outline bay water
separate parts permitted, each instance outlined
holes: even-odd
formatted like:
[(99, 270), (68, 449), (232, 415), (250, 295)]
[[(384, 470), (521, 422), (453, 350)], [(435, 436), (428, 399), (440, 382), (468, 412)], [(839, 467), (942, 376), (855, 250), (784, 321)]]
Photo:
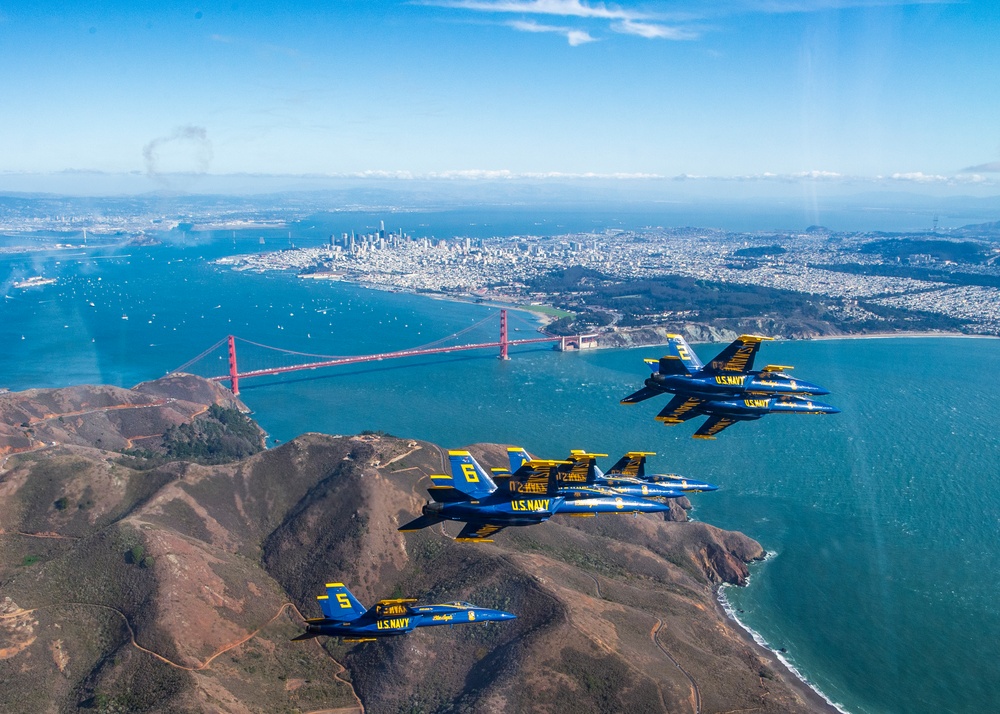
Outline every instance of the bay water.
[[(658, 347), (557, 354), (544, 345), (514, 349), (509, 363), (486, 351), (384, 361), (242, 382), (242, 397), (273, 440), (286, 441), (305, 431), (350, 434), (366, 429), (430, 440), (452, 449), (481, 441), (517, 444), (542, 457), (558, 458), (577, 447), (617, 455), (627, 450), (655, 451), (649, 466), (720, 484), (719, 492), (693, 496), (695, 519), (742, 531), (760, 541), (773, 557), (753, 567), (750, 587), (725, 591), (734, 613), (832, 700), (850, 712), (983, 712), (1000, 710), (1000, 611), (995, 596), (1000, 588), (1000, 447), (996, 423), (1000, 342), (990, 339), (902, 338), (766, 343), (759, 362), (796, 365), (795, 373), (832, 389), (826, 400), (844, 411), (832, 416), (777, 415), (732, 427), (714, 441), (691, 440), (694, 423), (667, 428), (652, 419), (666, 398), (628, 407), (617, 404), (648, 376), (642, 358), (660, 356)], [(135, 384), (173, 370), (229, 333), (257, 342), (320, 355), (366, 354), (427, 344), (497, 313), (495, 308), (275, 274), (242, 274), (211, 265), (210, 258), (259, 246), (242, 242), (0, 256), (0, 278), (36, 274), (57, 276), (58, 284), (27, 290), (6, 287), (0, 311), (0, 386), (14, 390), (84, 383)], [(218, 349), (191, 367), (204, 376), (226, 373), (225, 354)], [(525, 312), (511, 312), (511, 338), (534, 336), (536, 320)], [(240, 343), (241, 369), (265, 366), (274, 355)], [(495, 320), (464, 335), (469, 342), (496, 340)], [(700, 344), (695, 348), (706, 362), (721, 346)]]

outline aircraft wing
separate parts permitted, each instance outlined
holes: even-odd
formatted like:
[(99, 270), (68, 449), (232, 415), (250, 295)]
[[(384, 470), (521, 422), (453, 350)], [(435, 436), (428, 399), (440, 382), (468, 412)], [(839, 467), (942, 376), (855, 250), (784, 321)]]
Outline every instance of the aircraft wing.
[(622, 404), (634, 404), (659, 395), (664, 394), (663, 390), (646, 386), (634, 393), (624, 398), (619, 402)]
[(694, 397), (682, 395), (677, 395), (657, 414), (656, 419), (669, 425), (683, 422), (700, 414), (698, 408), (705, 400)]
[(713, 416), (709, 417), (695, 433), (691, 438), (706, 439), (711, 440), (715, 439), (717, 434), (728, 427), (740, 420), (731, 417)]
[(487, 521), (485, 522), (467, 522), (456, 538), (456, 541), (463, 542), (473, 542), (486, 543), (493, 542), (491, 536), (502, 530), (506, 525)]
[(715, 374), (726, 373), (745, 374), (752, 370), (755, 357), (762, 341), (769, 340), (773, 338), (751, 335), (744, 335), (733, 342), (715, 357), (704, 369), (704, 374)]

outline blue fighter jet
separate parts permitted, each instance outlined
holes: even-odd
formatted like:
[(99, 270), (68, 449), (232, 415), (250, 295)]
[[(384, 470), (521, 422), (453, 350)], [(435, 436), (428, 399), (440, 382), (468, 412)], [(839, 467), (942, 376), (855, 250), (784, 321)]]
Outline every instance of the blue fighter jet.
[(612, 466), (606, 474), (607, 476), (618, 475), (626, 476), (650, 483), (661, 484), (683, 492), (701, 492), (718, 490), (718, 486), (705, 482), (686, 478), (677, 474), (647, 474), (645, 470), (646, 456), (656, 456), (655, 452), (642, 452), (634, 451), (627, 453)]
[(691, 396), (677, 395), (655, 418), (668, 426), (681, 423), (697, 416), (705, 415), (709, 417), (692, 436), (698, 439), (714, 439), (716, 435), (724, 429), (739, 421), (755, 420), (772, 413), (827, 414), (834, 414), (840, 411), (832, 406), (801, 397), (789, 396), (769, 396), (707, 400)]
[(449, 451), (452, 475), (431, 475), (434, 485), (427, 490), (434, 501), (426, 503), (420, 517), (400, 527), (400, 531), (414, 531), (448, 520), (466, 523), (455, 540), (467, 542), (492, 542), (491, 537), (505, 527), (531, 525), (543, 522), (557, 514), (586, 517), (604, 513), (651, 513), (667, 511), (668, 505), (625, 495), (582, 489), (579, 498), (558, 491), (557, 469), (566, 462), (535, 460), (527, 462), (511, 476), (511, 488), (499, 489), (493, 479), (467, 451)]
[[(560, 493), (566, 492), (571, 493), (580, 486), (600, 489), (606, 492), (628, 495), (643, 498), (676, 498), (684, 495), (682, 491), (669, 485), (641, 481), (625, 475), (604, 474), (596, 465), (596, 459), (608, 455), (591, 453), (580, 450), (572, 450), (566, 464), (557, 469), (557, 478)], [(521, 447), (508, 447), (508, 455), (512, 471), (516, 472), (524, 463), (528, 463), (532, 458)]]
[(738, 421), (755, 420), (768, 413), (794, 413), (827, 414), (840, 412), (832, 406), (811, 400), (811, 396), (829, 394), (828, 390), (817, 385), (793, 378), (786, 373), (792, 367), (779, 365), (768, 365), (762, 370), (753, 371), (753, 363), (761, 342), (772, 338), (745, 334), (732, 343), (707, 365), (703, 365), (682, 336), (670, 334), (666, 354), (658, 360), (644, 360), (655, 369), (643, 388), (621, 400), (621, 404), (634, 404), (665, 393), (676, 395), (655, 418), (668, 425), (677, 424), (696, 416), (706, 415), (710, 418), (693, 434), (695, 438), (714, 439), (716, 434)]
[(306, 620), (306, 632), (293, 639), (304, 640), (319, 636), (340, 637), (345, 642), (362, 642), (373, 641), (378, 638), (403, 635), (418, 627), (474, 623), (515, 619), (515, 615), (505, 611), (480, 608), (465, 602), (415, 606), (416, 599), (384, 599), (367, 610), (342, 583), (327, 583), (326, 594), (317, 596), (324, 616)]

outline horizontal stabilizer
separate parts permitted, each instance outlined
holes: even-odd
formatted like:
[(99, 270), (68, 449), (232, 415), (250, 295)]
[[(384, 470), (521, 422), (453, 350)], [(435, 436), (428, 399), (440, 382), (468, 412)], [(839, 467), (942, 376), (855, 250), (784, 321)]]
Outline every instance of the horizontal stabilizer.
[(305, 632), (291, 639), (291, 641), (300, 641), (307, 640), (315, 638), (319, 636), (319, 634), (314, 632)]
[(731, 417), (711, 416), (706, 421), (692, 436), (692, 438), (714, 440), (717, 434), (728, 427), (740, 420)]
[(469, 496), (453, 486), (432, 486), (428, 488), (428, 493), (434, 501), (444, 503), (460, 502), (469, 501)]
[(505, 525), (489, 522), (471, 522), (465, 524), (462, 530), (456, 538), (456, 541), (463, 542), (469, 542), (488, 543), (493, 542), (491, 537), (503, 529)]
[(624, 398), (619, 402), (622, 404), (634, 404), (656, 396), (662, 395), (664, 391), (660, 389), (647, 386)]
[(423, 515), (398, 528), (399, 531), (406, 532), (420, 530), (437, 524), (445, 520), (445, 519), (437, 515)]
[(689, 397), (681, 395), (677, 395), (657, 414), (656, 419), (667, 424), (677, 424), (692, 418), (700, 414), (699, 407), (705, 401), (694, 397)]

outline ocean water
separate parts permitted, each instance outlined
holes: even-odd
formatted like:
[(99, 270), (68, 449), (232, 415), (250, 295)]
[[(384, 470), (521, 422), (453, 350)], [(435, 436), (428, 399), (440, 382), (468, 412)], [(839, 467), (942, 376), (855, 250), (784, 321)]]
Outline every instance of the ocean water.
[[(694, 424), (665, 427), (652, 420), (663, 399), (624, 408), (617, 400), (639, 387), (647, 372), (641, 358), (660, 356), (656, 347), (562, 355), (542, 346), (516, 348), (508, 363), (485, 351), (357, 365), (243, 382), (241, 395), (273, 439), (285, 441), (307, 430), (350, 434), (367, 428), (431, 440), (451, 448), (484, 441), (515, 443), (542, 457), (559, 457), (575, 447), (617, 455), (631, 448), (658, 452), (650, 466), (716, 482), (723, 490), (693, 497), (695, 518), (750, 534), (775, 555), (754, 568), (750, 587), (725, 591), (736, 614), (828, 696), (850, 712), (980, 712), (1000, 710), (1000, 666), (995, 655), (1000, 636), (998, 518), (1000, 514), (1000, 441), (992, 417), (999, 398), (1000, 342), (994, 340), (904, 338), (767, 343), (761, 350), (764, 362), (796, 365), (796, 374), (829, 387), (840, 415), (811, 417), (778, 415), (728, 429), (716, 442), (691, 440)], [(231, 272), (207, 264), (209, 258), (259, 246), (242, 242), (0, 257), (0, 278), (40, 273), (58, 277), (58, 284), (26, 291), (7, 289), (0, 310), (0, 386), (17, 389), (91, 382), (129, 386), (176, 368), (229, 333), (257, 342), (317, 354), (340, 355), (377, 352), (422, 345), (486, 319), (496, 308), (376, 291), (343, 284)], [(242, 369), (276, 363), (268, 352), (240, 342)], [(225, 355), (218, 349), (192, 367), (205, 376), (225, 373)], [(534, 318), (521, 312), (511, 313), (512, 337), (533, 336)], [(495, 321), (465, 335), (471, 342), (494, 339)], [(719, 346), (699, 345), (695, 349), (707, 360)]]

